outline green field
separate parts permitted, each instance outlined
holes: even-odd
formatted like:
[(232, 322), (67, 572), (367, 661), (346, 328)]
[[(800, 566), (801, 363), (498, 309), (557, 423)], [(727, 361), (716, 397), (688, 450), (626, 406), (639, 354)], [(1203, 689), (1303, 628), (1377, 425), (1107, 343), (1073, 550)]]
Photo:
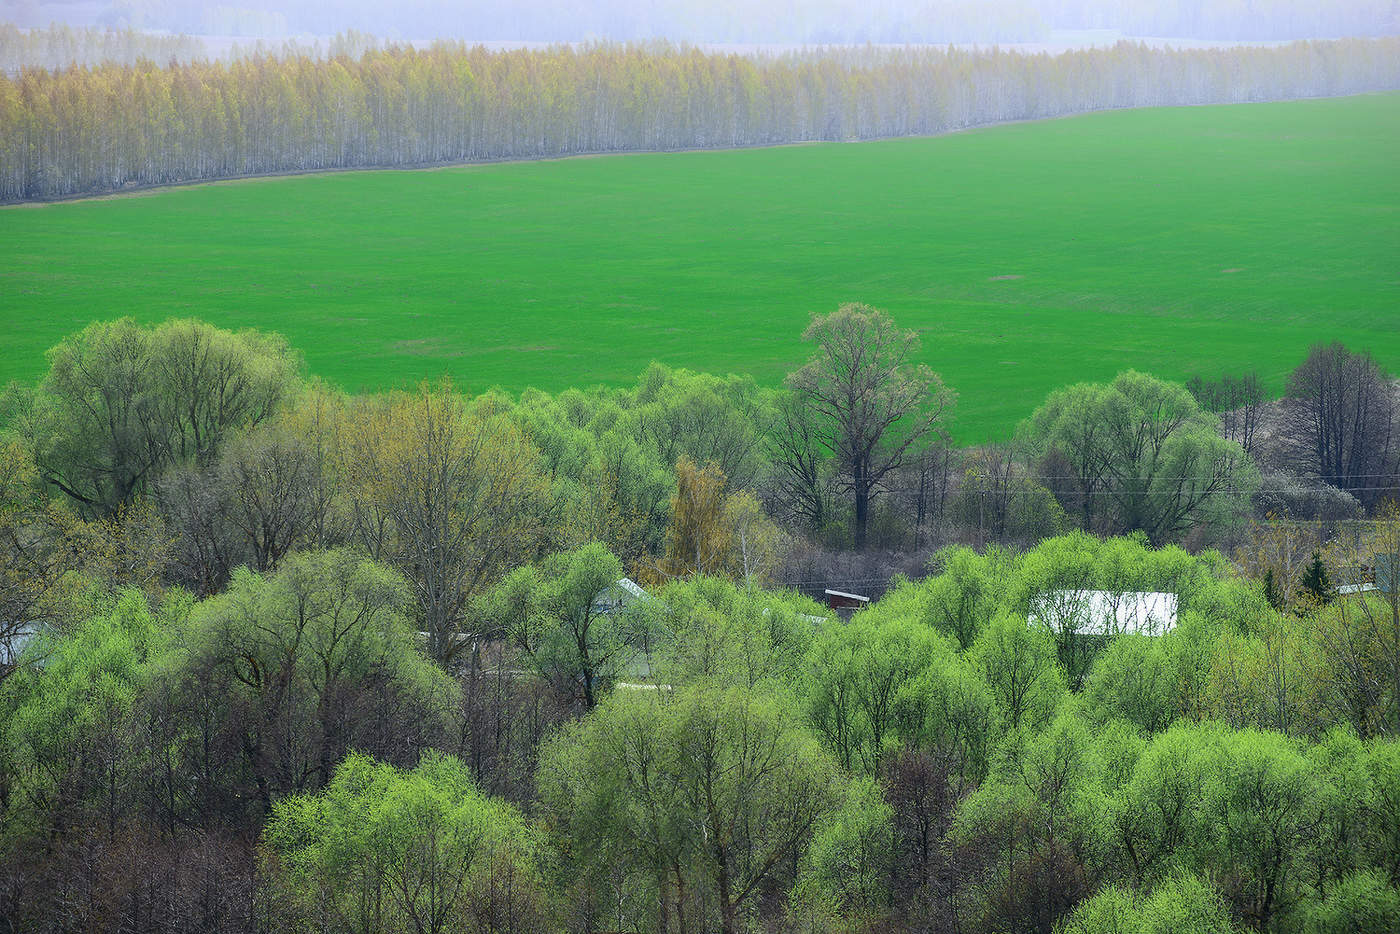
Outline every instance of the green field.
[(1255, 367), (1276, 389), (1313, 341), (1340, 339), (1400, 371), (1400, 94), (1288, 103), (1114, 112), (923, 139), (718, 152), (636, 155), (414, 171), (358, 172), (213, 184), (95, 201), (0, 209), (0, 383), (41, 373), (45, 348), (91, 320), (129, 314), (148, 321), (192, 314), (226, 327), (254, 326), (283, 332), (305, 355), (311, 372), (355, 390), (408, 384), (447, 373), (470, 390), (628, 383), (652, 360), (718, 372), (746, 372), (771, 385), (806, 357), (800, 334), (809, 316), (855, 300), (881, 307), (923, 334), (925, 360), (960, 393), (954, 433), (966, 443), (1003, 435), (1053, 387), (1134, 367), (1170, 377)]

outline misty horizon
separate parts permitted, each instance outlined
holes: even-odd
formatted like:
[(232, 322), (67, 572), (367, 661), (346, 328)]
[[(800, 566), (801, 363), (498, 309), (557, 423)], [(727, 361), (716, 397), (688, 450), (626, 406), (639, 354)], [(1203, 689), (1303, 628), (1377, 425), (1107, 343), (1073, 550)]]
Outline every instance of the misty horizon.
[(1119, 38), (1214, 42), (1283, 41), (1297, 39), (1400, 35), (1400, 0), (1342, 0), (1321, 4), (1298, 0), (1202, 3), (1198, 0), (932, 0), (910, 4), (888, 0), (770, 0), (759, 4), (725, 0), (598, 0), (581, 6), (557, 0), (528, 0), (464, 6), (442, 0), (411, 0), (389, 7), (364, 0), (345, 0), (332, 4), (235, 0), (231, 3), (182, 3), (169, 0), (81, 0), (73, 2), (6, 0), (0, 4), (0, 22), (31, 29), (57, 25), (137, 30), (226, 39), (269, 40), (328, 38), (351, 30), (389, 41), (560, 42), (664, 40), (714, 45), (957, 44), (1026, 45), (1031, 52), (1109, 43)]

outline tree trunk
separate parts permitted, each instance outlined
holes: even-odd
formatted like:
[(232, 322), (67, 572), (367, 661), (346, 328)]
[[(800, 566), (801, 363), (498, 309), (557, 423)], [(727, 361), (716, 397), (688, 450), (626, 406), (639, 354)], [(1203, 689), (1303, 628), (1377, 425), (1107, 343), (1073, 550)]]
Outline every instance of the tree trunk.
[(596, 699), (594, 691), (594, 669), (590, 655), (587, 640), (588, 624), (585, 620), (583, 628), (576, 632), (575, 638), (582, 679), (582, 685), (586, 710), (591, 711), (596, 705)]
[(678, 927), (678, 934), (686, 934), (687, 929), (685, 917), (686, 886), (684, 877), (678, 864), (673, 864), (673, 869), (676, 879), (676, 911)]
[(721, 926), (721, 934), (737, 934), (737, 912), (730, 895), (731, 883), (726, 855), (722, 846), (716, 846), (715, 851), (717, 866), (717, 888), (722, 913)]
[(864, 464), (856, 464), (853, 471), (853, 484), (855, 515), (854, 520), (854, 546), (856, 551), (861, 552), (865, 551), (867, 536), (868, 512), (870, 490)]
[(669, 887), (666, 867), (662, 864), (658, 864), (657, 871), (658, 899), (658, 913), (657, 926), (658, 934), (669, 934), (670, 929), (669, 914), (669, 901), (668, 897)]

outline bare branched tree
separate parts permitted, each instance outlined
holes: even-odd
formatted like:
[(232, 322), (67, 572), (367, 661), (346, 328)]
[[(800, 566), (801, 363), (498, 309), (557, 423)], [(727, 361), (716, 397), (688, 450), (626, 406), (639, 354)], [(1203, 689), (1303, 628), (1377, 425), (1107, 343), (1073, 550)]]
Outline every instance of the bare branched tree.
[(865, 548), (870, 503), (887, 475), (903, 466), (906, 457), (939, 429), (943, 417), (956, 397), (927, 366), (913, 361), (921, 343), (914, 331), (899, 329), (886, 313), (862, 304), (847, 303), (830, 315), (814, 317), (803, 338), (816, 344), (816, 353), (787, 379), (791, 390), (804, 397), (819, 418), (822, 444), (833, 456), (843, 486), (852, 496), (854, 511), (854, 544), (857, 551)]
[(1283, 436), (1287, 439), (1292, 458), (1298, 470), (1352, 494), (1366, 507), (1376, 503), (1397, 469), (1397, 432), (1400, 428), (1400, 408), (1394, 383), (1367, 353), (1353, 353), (1340, 343), (1314, 345), (1305, 361), (1290, 375)]
[(828, 516), (829, 493), (825, 451), (821, 437), (819, 417), (810, 397), (800, 392), (783, 395), (778, 401), (776, 420), (769, 438), (769, 456), (776, 470), (775, 489), (778, 510), (787, 520), (805, 525), (818, 531)]
[(367, 415), (360, 444), (364, 467), (355, 484), (362, 518), (355, 524), (362, 547), (398, 567), (409, 580), (432, 656), (447, 662), (461, 645), (457, 636), (469, 600), (506, 572), (536, 556), (548, 482), (540, 468), (538, 451), (508, 419), (470, 406), (448, 386), (424, 387), (418, 392), (393, 394)]
[(1187, 383), (1187, 388), (1202, 408), (1220, 417), (1222, 435), (1228, 440), (1236, 441), (1249, 454), (1254, 454), (1254, 444), (1267, 396), (1257, 372), (1251, 371), (1240, 376), (1224, 375), (1219, 380), (1211, 381), (1194, 375)]

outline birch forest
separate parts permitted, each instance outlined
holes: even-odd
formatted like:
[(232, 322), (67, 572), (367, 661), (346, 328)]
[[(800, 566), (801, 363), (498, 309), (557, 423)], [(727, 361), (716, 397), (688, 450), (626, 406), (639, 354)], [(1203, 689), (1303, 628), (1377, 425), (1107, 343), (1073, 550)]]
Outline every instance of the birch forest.
[(1052, 56), (951, 49), (830, 49), (775, 55), (717, 54), (670, 44), (601, 44), (497, 51), (445, 41), (423, 49), (402, 45), (327, 58), (265, 55), (236, 61), (30, 69), (0, 80), (0, 201), (48, 199), (199, 180), (356, 167), (408, 166), (609, 152), (741, 147), (818, 140), (836, 141), (933, 134), (979, 125), (1113, 108), (1223, 103), (1348, 94), (1400, 87), (1400, 38), (1304, 42), (1275, 47), (1172, 51), (1128, 43)]

